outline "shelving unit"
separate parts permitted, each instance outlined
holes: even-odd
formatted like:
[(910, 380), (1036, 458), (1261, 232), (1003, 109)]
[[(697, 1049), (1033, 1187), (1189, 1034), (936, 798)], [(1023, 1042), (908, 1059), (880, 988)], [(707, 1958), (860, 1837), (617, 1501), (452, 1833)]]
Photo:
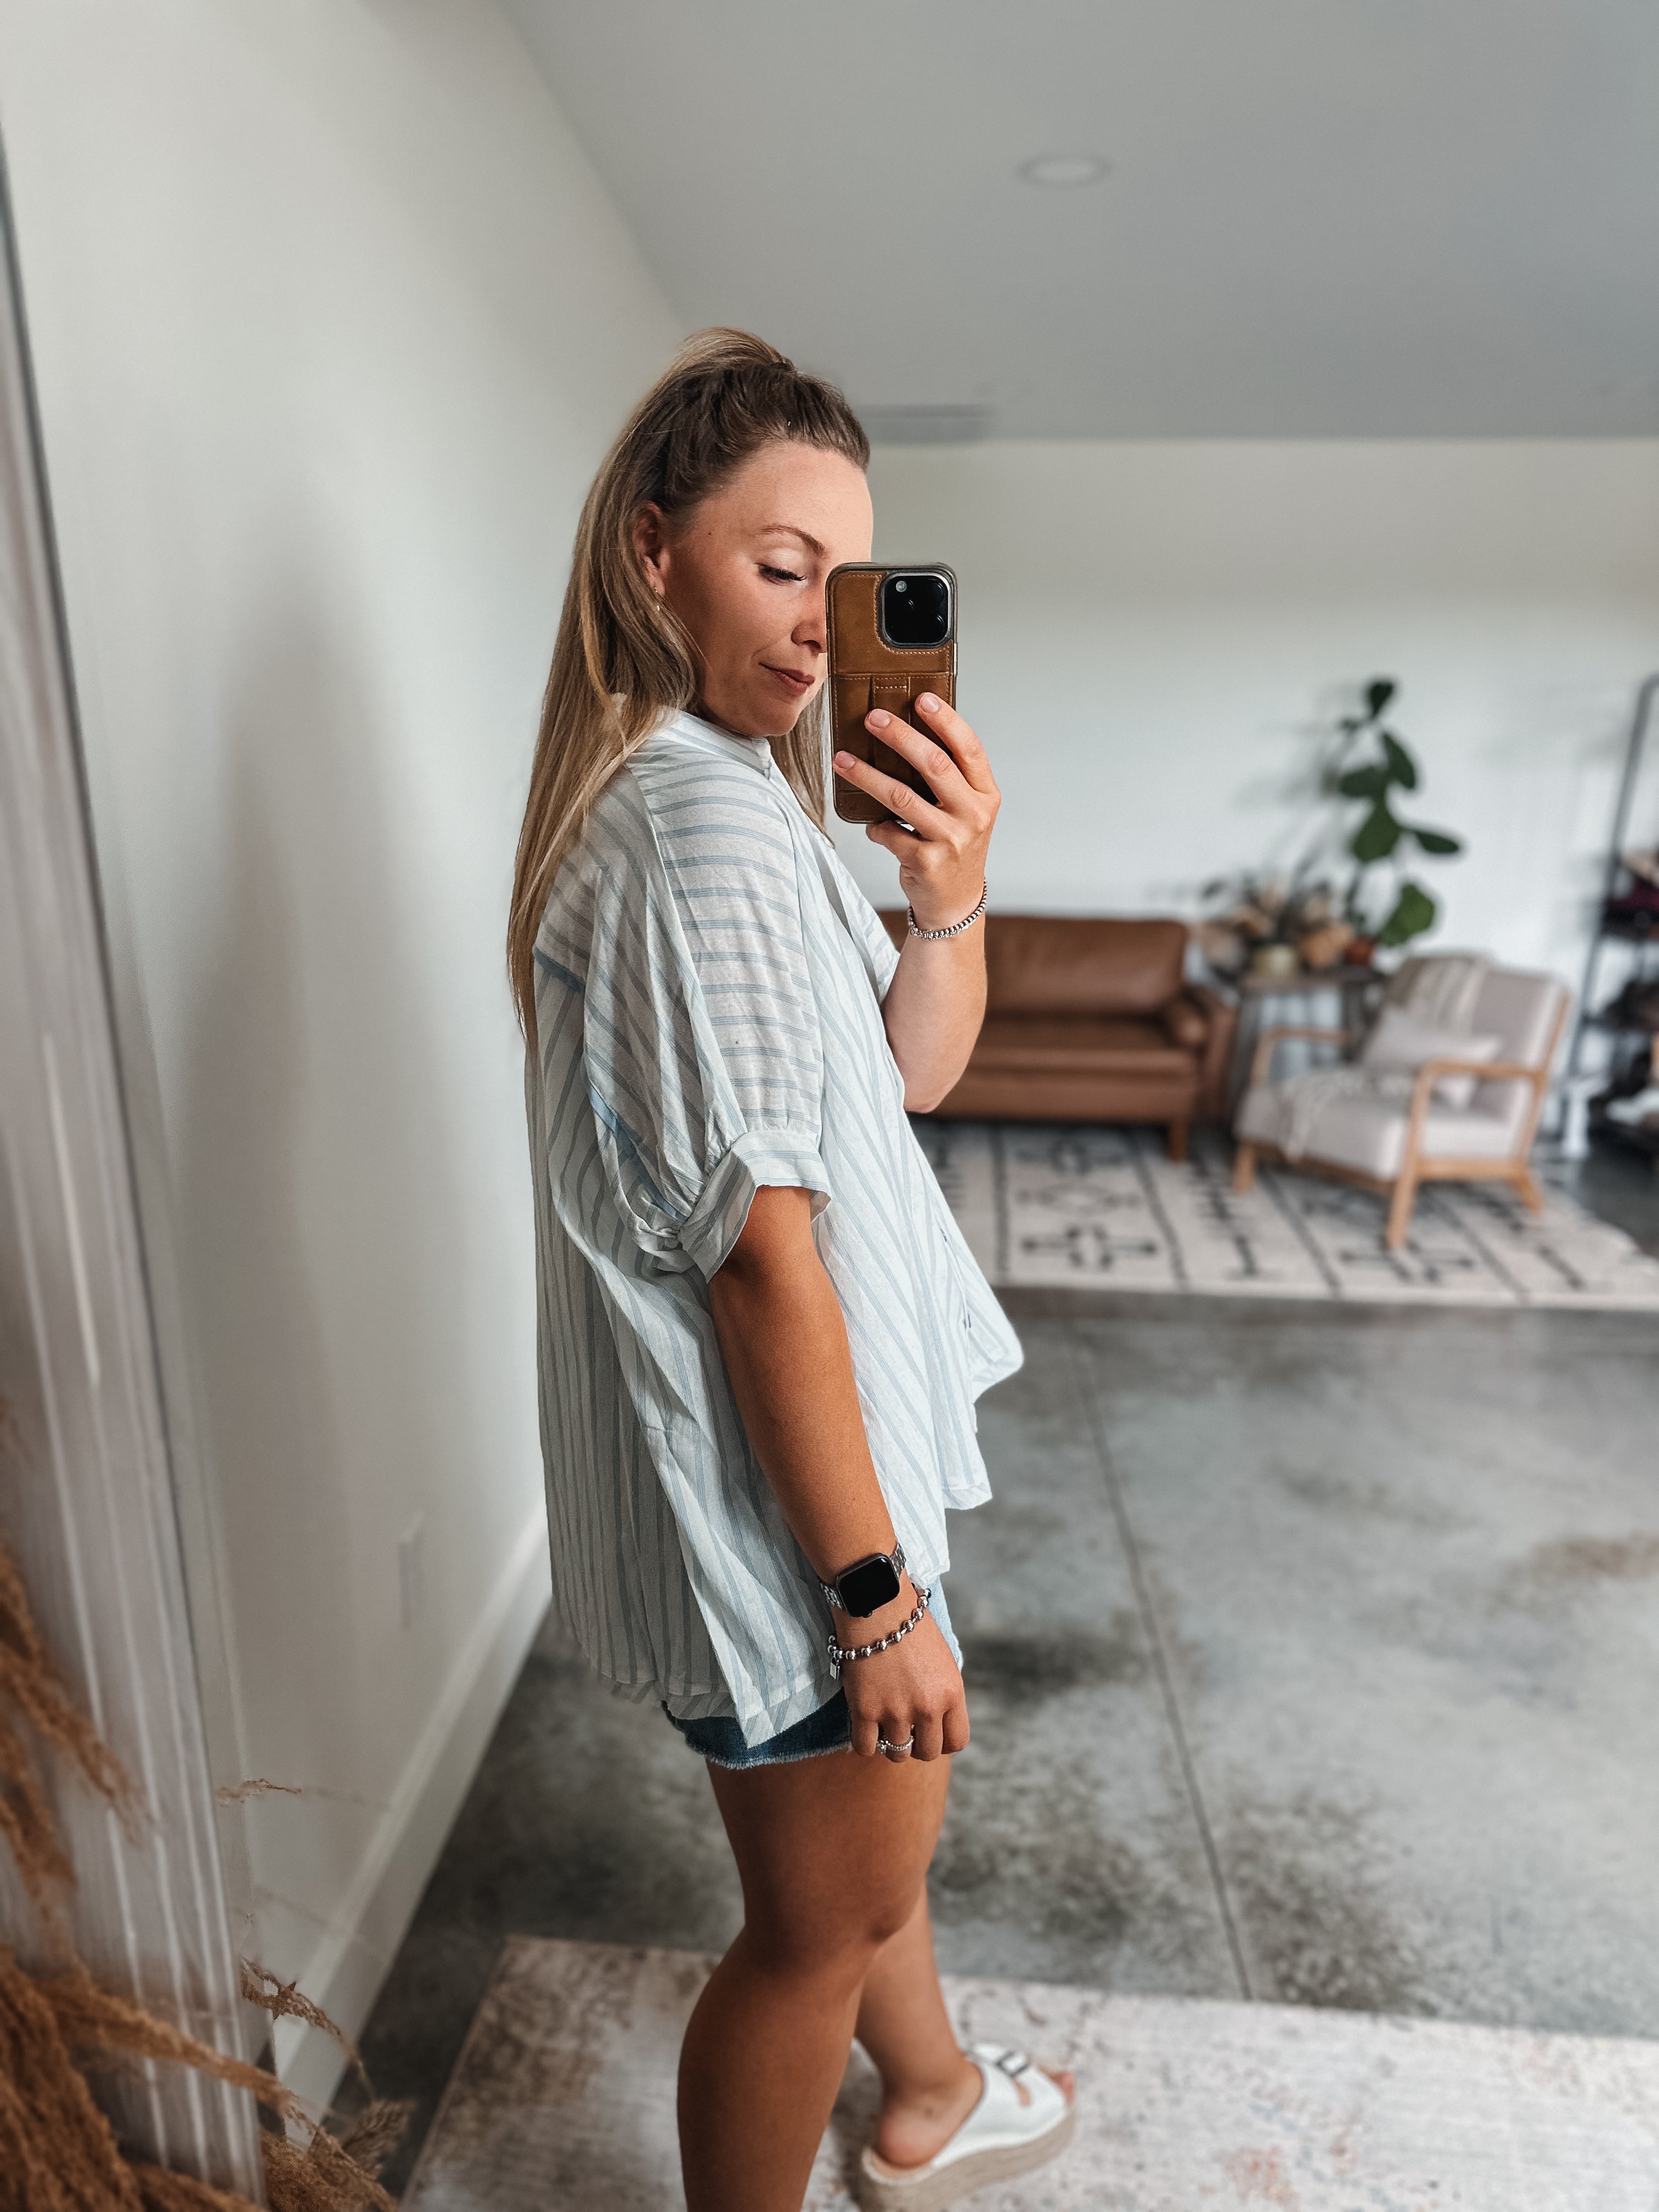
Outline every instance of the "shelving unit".
[[(1597, 1004), (1604, 949), (1611, 943), (1631, 947), (1630, 975), (1642, 980), (1659, 976), (1659, 963), (1650, 957), (1659, 949), (1659, 911), (1646, 927), (1609, 917), (1608, 909), (1628, 872), (1620, 857), (1626, 846), (1631, 816), (1659, 687), (1659, 672), (1646, 678), (1638, 691), (1615, 810), (1596, 928), (1590, 942), (1563, 1085), (1569, 1095), (1585, 1082), (1582, 1064), (1583, 1039), (1592, 1030), (1620, 1040), (1646, 1039), (1651, 1060), (1654, 1032), (1609, 1017)], [(1659, 1165), (1659, 1128), (1642, 1128), (1610, 1119), (1591, 1102), (1590, 1127), (1650, 1155)], [(1626, 1054), (1621, 1070), (1620, 1044), (1615, 1041), (1612, 1080), (1628, 1070), (1636, 1055)]]

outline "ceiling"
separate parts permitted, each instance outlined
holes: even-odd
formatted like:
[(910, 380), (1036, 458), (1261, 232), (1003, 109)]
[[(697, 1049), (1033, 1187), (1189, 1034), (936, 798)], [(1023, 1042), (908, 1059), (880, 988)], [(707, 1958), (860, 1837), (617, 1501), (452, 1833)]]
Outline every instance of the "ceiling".
[[(720, 321), (750, 326), (843, 384), (888, 435), (1109, 437), (1659, 434), (1659, 8), (1653, 0), (507, 0), (556, 94), (688, 326)], [(1017, 172), (1033, 155), (1098, 154), (1108, 175), (1083, 188), (1035, 187)]]

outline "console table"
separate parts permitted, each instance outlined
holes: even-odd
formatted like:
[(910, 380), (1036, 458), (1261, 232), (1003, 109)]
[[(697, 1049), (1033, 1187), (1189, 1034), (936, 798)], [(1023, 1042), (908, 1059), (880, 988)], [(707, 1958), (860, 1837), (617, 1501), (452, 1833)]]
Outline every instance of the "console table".
[[(1239, 1000), (1240, 1015), (1235, 1043), (1230, 1104), (1235, 1109), (1248, 1080), (1259, 1036), (1268, 1024), (1263, 1014), (1269, 1002), (1301, 1001), (1335, 993), (1340, 1000), (1339, 1025), (1352, 1036), (1365, 1027), (1370, 996), (1387, 979), (1371, 966), (1347, 964), (1317, 969), (1304, 969), (1292, 975), (1263, 975), (1247, 971), (1231, 981)], [(1312, 1024), (1317, 1016), (1305, 1008), (1281, 1018)]]

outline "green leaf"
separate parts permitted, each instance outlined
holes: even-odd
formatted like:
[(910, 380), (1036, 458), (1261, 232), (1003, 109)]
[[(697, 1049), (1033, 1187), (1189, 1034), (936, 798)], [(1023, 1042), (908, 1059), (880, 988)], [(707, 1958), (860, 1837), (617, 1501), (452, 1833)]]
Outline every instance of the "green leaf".
[(1381, 766), (1371, 764), (1348, 770), (1338, 780), (1337, 789), (1344, 797), (1369, 799), (1378, 803), (1383, 799), (1389, 785), (1389, 776)]
[(1397, 685), (1394, 679), (1379, 678), (1374, 679), (1366, 686), (1364, 696), (1368, 712), (1368, 719), (1374, 719), (1382, 713), (1396, 694)]
[(1376, 942), (1382, 946), (1399, 946), (1431, 927), (1438, 912), (1435, 900), (1418, 884), (1408, 879), (1401, 884), (1395, 906), (1378, 933)]
[(1348, 848), (1356, 860), (1367, 865), (1387, 857), (1395, 849), (1404, 829), (1382, 799), (1379, 799), (1357, 830)]
[(1424, 853), (1439, 855), (1453, 855), (1463, 851), (1462, 841), (1451, 834), (1413, 826), (1409, 832)]
[(1398, 739), (1389, 732), (1379, 732), (1388, 765), (1393, 781), (1407, 790), (1416, 789), (1418, 783), (1418, 770), (1413, 757)]

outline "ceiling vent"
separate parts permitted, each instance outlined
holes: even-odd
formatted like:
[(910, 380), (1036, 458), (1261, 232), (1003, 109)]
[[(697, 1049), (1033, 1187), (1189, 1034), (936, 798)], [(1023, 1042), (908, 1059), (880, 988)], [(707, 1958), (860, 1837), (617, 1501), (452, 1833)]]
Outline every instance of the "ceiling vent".
[(994, 410), (984, 405), (939, 404), (908, 406), (866, 406), (856, 410), (872, 445), (960, 444), (981, 441), (990, 434)]

